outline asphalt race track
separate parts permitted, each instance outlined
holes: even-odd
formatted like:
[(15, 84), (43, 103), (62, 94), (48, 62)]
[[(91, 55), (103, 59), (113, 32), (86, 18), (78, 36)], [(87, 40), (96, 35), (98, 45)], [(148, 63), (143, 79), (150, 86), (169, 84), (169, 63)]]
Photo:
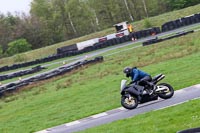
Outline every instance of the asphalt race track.
[(75, 121), (61, 125), (51, 128), (46, 129), (38, 132), (36, 133), (70, 133), (79, 131), (83, 130), (107, 123), (110, 123), (114, 121), (131, 117), (133, 117), (136, 115), (141, 114), (146, 112), (159, 110), (173, 106), (184, 103), (184, 102), (188, 102), (189, 100), (198, 99), (200, 98), (200, 84), (193, 86), (176, 91), (175, 90), (174, 96), (170, 99), (166, 100), (160, 99), (143, 104), (139, 105), (136, 109), (132, 110), (128, 110), (122, 107), (105, 112), (98, 114), (85, 118)]

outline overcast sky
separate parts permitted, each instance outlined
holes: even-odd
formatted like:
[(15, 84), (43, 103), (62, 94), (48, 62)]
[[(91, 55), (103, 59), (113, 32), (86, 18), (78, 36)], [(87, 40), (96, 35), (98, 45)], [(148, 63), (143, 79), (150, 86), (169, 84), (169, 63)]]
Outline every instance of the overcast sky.
[(12, 13), (13, 15), (15, 12), (15, 11), (19, 12), (23, 12), (22, 11), (26, 13), (27, 14), (29, 13), (30, 9), (30, 4), (32, 0), (0, 0), (0, 12), (6, 14), (8, 11)]

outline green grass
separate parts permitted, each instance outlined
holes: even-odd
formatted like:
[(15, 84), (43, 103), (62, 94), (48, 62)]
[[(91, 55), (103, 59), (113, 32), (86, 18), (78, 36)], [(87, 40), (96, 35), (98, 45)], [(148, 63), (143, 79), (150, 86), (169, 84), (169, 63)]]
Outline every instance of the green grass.
[(200, 115), (199, 110), (200, 112), (200, 100), (192, 100), (192, 101), (179, 105), (165, 109), (160, 110), (156, 111), (153, 111), (130, 118), (121, 120), (100, 126), (82, 131), (78, 133), (176, 133), (177, 131), (186, 130), (184, 129), (199, 127), (200, 123)]
[(140, 47), (136, 49), (133, 49), (106, 57), (104, 62), (93, 65), (85, 66), (75, 71), (59, 77), (23, 88), (21, 92), (11, 96), (0, 99), (0, 132), (4, 133), (8, 132), (10, 133), (33, 132), (64, 123), (72, 121), (121, 106), (120, 103), (120, 99), (119, 88), (121, 79), (125, 78), (121, 70), (126, 66), (137, 66), (153, 75), (160, 73), (166, 74), (166, 78), (162, 81), (172, 84), (175, 89), (176, 90), (199, 83), (200, 81), (200, 68), (199, 70), (200, 62), (199, 58), (200, 56), (200, 32), (196, 32), (183, 37), (177, 38), (153, 45), (144, 47)]
[[(0, 59), (0, 66), (9, 65), (19, 62), (17, 60), (17, 57), (20, 57), (25, 60), (23, 61), (28, 61), (44, 57), (46, 57), (49, 55), (56, 53), (56, 49), (63, 46), (74, 44), (78, 42), (84, 41), (87, 40), (94, 38), (101, 37), (115, 32), (115, 30), (113, 27), (99, 32), (94, 33), (78, 38), (55, 44), (55, 45), (50, 46), (34, 50), (24, 53), (10, 57), (6, 58)], [(159, 26), (159, 27), (164, 23), (170, 21), (168, 20), (173, 20), (196, 13), (199, 13), (200, 4), (198, 4), (198, 5), (175, 11), (162, 14), (158, 16), (148, 18), (149, 22), (154, 26)], [(137, 21), (133, 23), (134, 27), (136, 31), (143, 29), (145, 29), (144, 26), (144, 20), (140, 20), (142, 21)]]

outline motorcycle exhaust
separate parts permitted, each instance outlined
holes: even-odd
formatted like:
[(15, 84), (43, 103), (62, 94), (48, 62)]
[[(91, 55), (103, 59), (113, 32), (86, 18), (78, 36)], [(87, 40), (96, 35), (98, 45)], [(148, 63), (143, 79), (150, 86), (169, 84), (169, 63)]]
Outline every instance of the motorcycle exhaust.
[(157, 79), (157, 83), (158, 82), (165, 78), (165, 75), (163, 75)]

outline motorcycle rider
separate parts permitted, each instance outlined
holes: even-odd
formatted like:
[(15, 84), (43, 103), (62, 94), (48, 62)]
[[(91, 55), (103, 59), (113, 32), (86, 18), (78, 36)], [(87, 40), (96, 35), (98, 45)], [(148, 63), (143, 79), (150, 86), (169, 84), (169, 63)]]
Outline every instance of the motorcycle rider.
[[(130, 83), (135, 83), (143, 86), (147, 86), (146, 85), (150, 87), (145, 87), (145, 88), (150, 95), (153, 93), (153, 85), (154, 87), (153, 83), (149, 82), (153, 80), (152, 79), (151, 75), (141, 70), (137, 69), (137, 67), (132, 67), (134, 68), (129, 67), (125, 67), (123, 71), (126, 75), (126, 77), (131, 77), (132, 82)], [(146, 89), (146, 88), (150, 88), (151, 89)]]

